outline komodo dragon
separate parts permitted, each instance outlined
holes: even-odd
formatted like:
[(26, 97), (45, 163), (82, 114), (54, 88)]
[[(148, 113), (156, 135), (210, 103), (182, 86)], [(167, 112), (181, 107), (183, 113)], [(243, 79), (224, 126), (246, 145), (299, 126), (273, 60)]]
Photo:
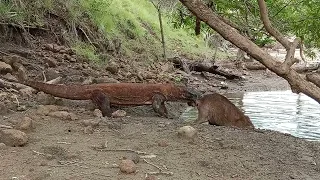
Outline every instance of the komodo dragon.
[(198, 97), (197, 93), (183, 86), (171, 84), (157, 84), (135, 83), (106, 83), (102, 84), (80, 85), (49, 84), (30, 80), (20, 80), (20, 82), (35, 89), (57, 97), (75, 100), (92, 100), (99, 108), (102, 112), (103, 116), (111, 117), (111, 111), (110, 106), (112, 105), (129, 106), (152, 105), (154, 111), (165, 117), (168, 117), (168, 113), (164, 103), (167, 101), (177, 101), (188, 102), (188, 104), (193, 104)]

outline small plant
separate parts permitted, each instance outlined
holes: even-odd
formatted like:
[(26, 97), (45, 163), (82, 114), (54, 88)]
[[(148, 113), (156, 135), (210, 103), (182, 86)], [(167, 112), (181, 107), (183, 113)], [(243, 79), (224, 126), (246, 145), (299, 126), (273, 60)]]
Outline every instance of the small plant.
[(79, 42), (76, 42), (73, 46), (74, 51), (75, 49), (76, 54), (85, 58), (91, 61), (96, 62), (100, 62), (99, 56), (96, 53), (95, 47), (89, 44), (78, 41)]

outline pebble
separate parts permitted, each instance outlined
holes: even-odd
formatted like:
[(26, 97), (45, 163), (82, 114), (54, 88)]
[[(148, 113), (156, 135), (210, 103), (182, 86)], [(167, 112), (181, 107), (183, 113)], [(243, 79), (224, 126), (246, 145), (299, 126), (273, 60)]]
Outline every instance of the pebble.
[(4, 62), (0, 61), (0, 73), (3, 74), (9, 73), (12, 72), (12, 68), (11, 65), (8, 64)]
[(92, 126), (88, 126), (84, 128), (84, 133), (87, 134), (93, 134), (94, 130)]
[(112, 114), (112, 117), (117, 118), (121, 117), (125, 117), (126, 115), (126, 111), (122, 110), (116, 110), (118, 111), (114, 111)]
[(196, 129), (191, 126), (184, 126), (178, 129), (178, 135), (179, 137), (192, 138), (196, 136), (197, 134), (197, 133)]
[(93, 115), (96, 117), (100, 117), (98, 118), (103, 117), (101, 110), (97, 109), (96, 108), (93, 112)]
[(54, 105), (40, 105), (37, 109), (37, 114), (42, 115), (47, 115), (51, 112), (53, 111), (57, 111), (58, 109), (58, 107)]
[(158, 146), (163, 147), (167, 147), (169, 145), (167, 141), (163, 140), (159, 140), (161, 141), (158, 141)]
[(27, 134), (19, 130), (11, 129), (6, 129), (1, 131), (0, 132), (0, 143), (4, 143), (5, 145), (15, 147), (19, 146), (23, 146), (23, 145), (27, 144), (28, 140)]
[(19, 112), (23, 111), (27, 111), (25, 110), (27, 109), (25, 105), (21, 105), (17, 107), (17, 111), (21, 111)]
[(96, 118), (96, 119), (83, 120), (82, 123), (84, 126), (89, 126), (96, 127), (100, 125), (98, 124), (102, 121), (101, 120), (100, 118)]
[(48, 64), (48, 66), (53, 68), (56, 67), (57, 67), (57, 61), (53, 58), (49, 57), (45, 57), (44, 59), (44, 63)]
[(126, 159), (124, 160), (122, 160), (119, 166), (121, 172), (128, 174), (136, 172), (137, 169), (135, 164), (132, 160)]
[(5, 149), (7, 147), (6, 144), (2, 143), (0, 143), (0, 150)]
[(37, 95), (37, 102), (40, 102), (38, 103), (46, 105), (50, 104), (54, 104), (55, 103), (55, 99), (54, 96), (47, 94), (43, 92), (39, 92)]
[(19, 130), (23, 130), (28, 131), (32, 129), (33, 127), (33, 121), (32, 119), (28, 117), (24, 117), (16, 126), (15, 128)]

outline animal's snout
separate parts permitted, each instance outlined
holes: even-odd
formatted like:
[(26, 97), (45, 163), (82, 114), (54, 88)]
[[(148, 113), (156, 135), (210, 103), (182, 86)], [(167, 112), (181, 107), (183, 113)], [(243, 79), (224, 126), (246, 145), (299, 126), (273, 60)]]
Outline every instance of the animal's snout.
[(186, 99), (188, 99), (192, 101), (193, 103), (197, 102), (195, 101), (201, 97), (201, 93), (197, 91), (193, 90), (195, 89), (187, 88), (186, 91)]

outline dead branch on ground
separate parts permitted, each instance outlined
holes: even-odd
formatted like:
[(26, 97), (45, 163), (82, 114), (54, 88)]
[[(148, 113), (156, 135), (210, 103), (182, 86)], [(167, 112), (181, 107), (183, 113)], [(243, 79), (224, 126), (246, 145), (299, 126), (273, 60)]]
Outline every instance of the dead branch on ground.
[(230, 80), (237, 79), (241, 79), (241, 77), (237, 75), (233, 74), (230, 73), (218, 67), (219, 66), (211, 65), (212, 66), (199, 62), (189, 62), (186, 60), (181, 59), (181, 58), (176, 57), (174, 58), (169, 59), (174, 65), (175, 68), (180, 69), (187, 73), (190, 73), (191, 71), (202, 72), (208, 72), (210, 73), (219, 75), (224, 77)]
[(156, 172), (149, 172), (145, 174), (148, 175), (165, 175), (172, 176), (173, 174), (173, 172), (165, 171), (167, 170), (165, 167), (165, 170), (158, 166), (144, 159), (143, 160), (144, 162), (158, 169), (160, 171)]

